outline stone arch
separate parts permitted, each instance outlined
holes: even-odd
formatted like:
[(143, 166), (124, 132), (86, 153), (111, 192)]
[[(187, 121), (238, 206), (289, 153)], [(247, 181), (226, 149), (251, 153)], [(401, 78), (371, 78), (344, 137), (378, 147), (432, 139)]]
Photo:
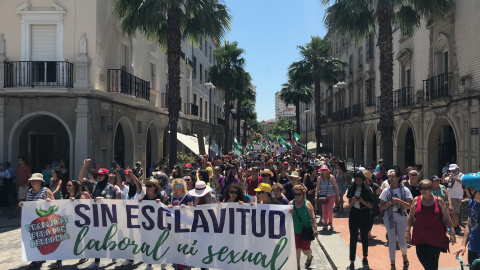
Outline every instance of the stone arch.
[(397, 159), (396, 164), (403, 170), (406, 166), (413, 165), (415, 162), (416, 156), (415, 158), (415, 153), (417, 142), (418, 142), (416, 134), (417, 132), (413, 124), (409, 121), (403, 121), (399, 126), (398, 130), (395, 137), (395, 143), (396, 147)]
[(458, 163), (459, 154), (458, 156), (459, 143), (458, 130), (452, 122), (448, 118), (443, 117), (439, 118), (436, 118), (428, 133), (427, 142), (427, 160), (428, 164), (424, 164), (425, 175), (430, 176), (434, 174), (440, 174), (444, 163), (448, 161), (452, 163)]
[[(20, 145), (20, 138), (23, 131), (34, 119), (41, 117), (50, 117), (59, 122), (65, 130), (68, 137), (69, 152), (68, 155), (69, 160), (68, 164), (69, 174), (69, 178), (72, 179), (74, 170), (74, 141), (72, 133), (69, 127), (65, 121), (59, 116), (53, 113), (45, 111), (38, 111), (27, 114), (16, 121), (10, 132), (8, 140), (8, 158), (14, 165), (17, 157), (15, 153), (19, 153)], [(32, 173), (36, 173), (33, 170)]]
[(146, 138), (145, 145), (145, 164), (146, 162), (145, 169), (148, 170), (150, 168), (153, 162), (159, 162), (160, 154), (160, 133), (158, 129), (158, 126), (155, 121), (152, 120), (149, 124), (147, 128)]
[(136, 162), (135, 151), (135, 142), (134, 129), (132, 124), (129, 118), (123, 115), (118, 121), (115, 129), (113, 141), (114, 141), (113, 156), (115, 160), (121, 162), (124, 167), (130, 166), (134, 167), (134, 162)]

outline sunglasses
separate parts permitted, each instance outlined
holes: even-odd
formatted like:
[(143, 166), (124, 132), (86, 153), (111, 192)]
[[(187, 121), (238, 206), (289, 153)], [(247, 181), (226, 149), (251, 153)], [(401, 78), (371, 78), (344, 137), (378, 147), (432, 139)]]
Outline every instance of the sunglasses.
[(184, 185), (182, 183), (178, 183), (173, 186), (177, 187), (181, 187)]
[(214, 170), (214, 172), (219, 172), (219, 170)]
[(193, 179), (185, 179), (185, 181), (189, 182), (190, 181)]
[(410, 176), (418, 176), (418, 174), (410, 174)]
[(238, 192), (236, 191), (231, 191), (233, 190), (229, 191), (229, 194), (234, 194), (238, 195)]
[(294, 193), (294, 194), (295, 197), (299, 197), (303, 195), (303, 193)]
[(418, 189), (425, 191), (429, 190), (429, 188), (427, 187), (421, 187)]
[(66, 185), (66, 187), (72, 187), (74, 185), (69, 184), (71, 185)]
[(152, 185), (145, 185), (146, 188), (152, 188), (154, 186)]
[(270, 174), (262, 174), (261, 177), (270, 177)]

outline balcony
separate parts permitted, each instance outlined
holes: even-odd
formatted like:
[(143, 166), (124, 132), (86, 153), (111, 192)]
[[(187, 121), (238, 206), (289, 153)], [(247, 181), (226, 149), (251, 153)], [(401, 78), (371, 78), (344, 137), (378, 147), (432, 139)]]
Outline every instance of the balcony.
[(149, 101), (150, 99), (150, 83), (135, 76), (127, 72), (123, 69), (108, 69), (108, 92), (113, 92), (120, 93), (132, 96)]
[(327, 119), (326, 116), (321, 116), (320, 119), (320, 124), (326, 124), (327, 123)]
[(198, 105), (192, 104), (191, 105), (191, 115), (195, 116), (199, 116), (199, 114)]
[(356, 104), (352, 106), (352, 118), (359, 117), (363, 116), (362, 104)]
[(193, 68), (194, 66), (194, 62), (190, 59), (187, 60), (187, 65), (188, 65)]
[(193, 114), (190, 112), (192, 112), (191, 105), (193, 104), (189, 103), (183, 103), (183, 112), (185, 115), (189, 115)]
[(225, 125), (225, 120), (221, 118), (217, 118), (217, 124), (223, 126)]
[(423, 80), (423, 88), (425, 96), (425, 100), (429, 101), (451, 96), (449, 95), (450, 83), (449, 78), (452, 73), (444, 73), (437, 76), (433, 77), (432, 77), (426, 80)]
[(12, 62), (4, 62), (4, 88), (23, 87), (48, 87), (71, 88), (73, 87), (73, 63), (65, 61), (16, 61)]
[(377, 98), (371, 93), (367, 92), (367, 93), (365, 101), (365, 110), (367, 114), (370, 114), (376, 111), (376, 104)]
[(414, 105), (414, 101), (413, 88), (411, 87), (405, 87), (400, 89), (393, 92), (394, 102), (394, 108), (402, 108), (409, 107), (413, 105)]
[(347, 107), (349, 108), (344, 108), (343, 113), (343, 119), (341, 120), (347, 120), (351, 119), (351, 107)]
[(339, 111), (333, 113), (332, 116), (334, 122), (337, 122), (342, 121), (344, 116), (343, 115), (343, 110), (339, 110)]
[(161, 93), (161, 108), (168, 108), (168, 93)]

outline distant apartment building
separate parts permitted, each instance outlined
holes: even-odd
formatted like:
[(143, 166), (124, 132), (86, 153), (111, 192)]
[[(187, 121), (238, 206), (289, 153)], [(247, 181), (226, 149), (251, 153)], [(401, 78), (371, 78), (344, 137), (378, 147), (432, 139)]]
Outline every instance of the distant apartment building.
[(281, 115), (283, 112), (287, 107), (285, 103), (281, 100), (280, 95), (280, 91), (279, 91), (275, 93), (275, 120), (276, 120), (280, 119)]
[[(463, 172), (477, 171), (480, 161), (480, 66), (477, 61), (480, 57), (478, 27), (480, 23), (480, 6), (477, 1), (455, 1), (455, 8), (445, 19), (436, 21), (423, 19), (419, 28), (412, 37), (404, 37), (399, 29), (393, 29), (393, 47), (394, 73), (393, 80), (394, 134), (394, 164), (402, 169), (415, 163), (423, 164), (423, 171), (426, 178), (440, 173), (445, 162), (457, 163)], [(333, 86), (322, 85), (322, 111), (320, 115), (322, 128), (327, 133), (321, 139), (335, 155), (362, 165), (368, 164), (382, 158), (381, 139), (378, 129), (380, 114), (380, 94), (379, 51), (376, 35), (372, 34), (364, 40), (354, 41), (346, 35), (338, 38), (326, 35), (333, 41), (331, 54), (345, 62), (346, 80)]]
[[(141, 161), (145, 168), (167, 156), (169, 146), (167, 61), (166, 56), (157, 43), (146, 43), (140, 33), (130, 38), (120, 32), (118, 19), (113, 13), (113, 0), (102, 0), (86, 1), (81, 4), (68, 0), (46, 1), (0, 0), (0, 68), (0, 141), (0, 159), (12, 161), (15, 167), (18, 155), (24, 155), (33, 172), (40, 172), (50, 161), (63, 159), (68, 167), (70, 177), (77, 176), (84, 158), (92, 158), (96, 166), (110, 167), (110, 161), (115, 160), (132, 167), (136, 161)], [(216, 62), (212, 50), (218, 46), (211, 39), (201, 40), (198, 47), (192, 47), (188, 40), (182, 41), (181, 70), (181, 109), (178, 132), (191, 137), (201, 130), (206, 137), (212, 136), (212, 143), (223, 146), (223, 91), (215, 88), (210, 101), (209, 90), (205, 85), (208, 80), (208, 68)], [(209, 119), (213, 122), (213, 133), (209, 133)], [(179, 142), (179, 151), (186, 151), (185, 146)]]
[(270, 131), (272, 127), (275, 122), (275, 119), (268, 119), (270, 120), (265, 120), (260, 122), (261, 125), (263, 129), (263, 135), (262, 133), (263, 138), (267, 140), (269, 137)]

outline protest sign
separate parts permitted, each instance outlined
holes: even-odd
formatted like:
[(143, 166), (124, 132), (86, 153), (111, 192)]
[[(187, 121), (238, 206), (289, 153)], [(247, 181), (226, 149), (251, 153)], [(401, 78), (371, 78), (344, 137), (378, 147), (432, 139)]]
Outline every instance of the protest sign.
[(198, 267), (225, 269), (296, 269), (296, 260), (292, 217), (288, 212), (291, 206), (228, 203), (204, 205), (193, 207), (176, 207), (170, 208), (154, 201), (98, 200), (95, 204), (94, 200), (59, 200), (49, 202), (43, 201), (25, 202), (22, 211), (22, 259), (30, 261), (75, 259), (80, 258), (121, 258), (155, 264), (175, 263)]

